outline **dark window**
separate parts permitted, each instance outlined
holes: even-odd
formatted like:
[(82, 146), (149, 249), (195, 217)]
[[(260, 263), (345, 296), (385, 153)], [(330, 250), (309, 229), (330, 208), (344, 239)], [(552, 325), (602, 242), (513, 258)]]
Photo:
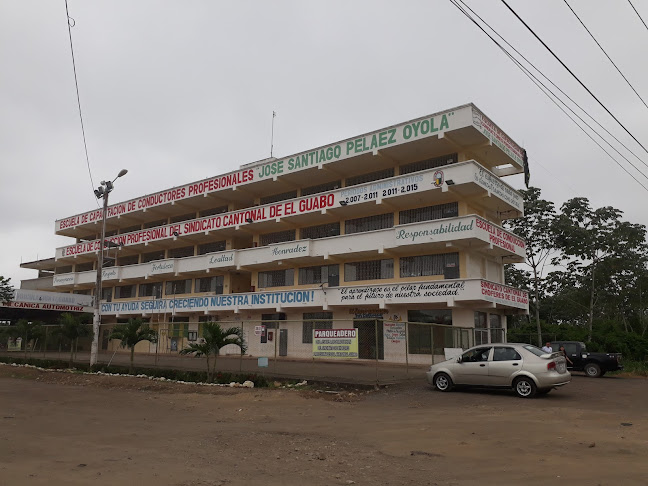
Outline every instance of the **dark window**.
[(83, 263), (75, 265), (75, 271), (77, 272), (81, 272), (90, 271), (94, 269), (94, 262), (86, 262), (88, 263)]
[(81, 295), (91, 295), (91, 291), (90, 289), (87, 289), (83, 290), (77, 290), (73, 291), (74, 294)]
[(302, 343), (313, 343), (313, 329), (332, 329), (333, 325), (332, 321), (333, 317), (332, 312), (312, 312), (308, 313), (303, 313), (303, 322)]
[(324, 266), (316, 266), (300, 268), (299, 271), (299, 285), (312, 284), (327, 283), (331, 286), (337, 286), (339, 283), (339, 265), (328, 265)]
[(145, 223), (144, 222), (143, 228), (145, 229), (166, 225), (167, 223), (167, 219), (165, 218), (166, 219), (162, 219)]
[(173, 216), (169, 219), (171, 224), (180, 222), (185, 221), (191, 220), (196, 218), (196, 213), (194, 212), (190, 212), (192, 213), (188, 213), (181, 215)]
[(490, 353), (491, 347), (481, 347), (476, 349), (466, 352), (462, 354), (462, 362), (484, 362), (488, 360)]
[(118, 260), (118, 265), (123, 266), (134, 265), (139, 263), (139, 256), (137, 255), (132, 255), (130, 256), (120, 257)]
[(504, 333), (502, 327), (501, 316), (498, 314), (489, 314), (489, 321), (491, 337), (490, 343), (500, 343), (504, 342)]
[(117, 228), (116, 230), (106, 231), (105, 236), (106, 238), (114, 236), (118, 234)]
[(192, 281), (191, 279), (182, 279), (184, 280), (167, 281), (165, 287), (165, 295), (186, 294), (191, 293)]
[[(279, 321), (286, 321), (286, 313), (273, 313), (271, 314), (262, 314), (262, 320), (261, 325), (264, 326), (263, 331), (260, 337), (260, 343), (267, 343), (267, 336), (268, 338), (267, 330), (272, 329), (278, 329), (279, 325)], [(278, 336), (275, 335), (274, 339), (278, 339)]]
[(297, 191), (296, 190), (273, 195), (267, 196), (260, 198), (260, 204), (265, 205), (263, 204), (268, 204), (280, 201), (296, 198), (297, 196)]
[(195, 292), (208, 292), (218, 294), (223, 294), (224, 276), (212, 276), (214, 277), (197, 278), (195, 282)]
[(393, 213), (388, 213), (384, 214), (353, 219), (345, 221), (345, 234), (349, 234), (384, 229), (393, 227), (394, 216)]
[(260, 235), (260, 244), (261, 246), (288, 241), (294, 241), (296, 238), (296, 230), (286, 230), (277, 232)]
[(455, 163), (458, 159), (456, 153), (442, 156), (419, 161), (401, 166), (400, 170), (400, 174), (402, 175), (425, 170), (438, 167)]
[(340, 235), (340, 223), (338, 222), (332, 223), (302, 228), (301, 227), (300, 234), (301, 239), (316, 239)]
[(399, 214), (399, 224), (406, 224), (440, 219), (454, 217), (458, 217), (458, 204), (456, 201), (451, 203), (429, 206), (401, 211)]
[(101, 300), (103, 301), (110, 302), (112, 301), (113, 289), (112, 287), (104, 287), (103, 289), (102, 287)]
[(302, 196), (306, 196), (318, 193), (335, 190), (341, 187), (341, 180), (336, 180), (338, 181), (334, 181), (308, 187), (302, 189), (301, 194)]
[(203, 244), (198, 246), (198, 255), (203, 255), (209, 253), (217, 252), (226, 250), (226, 241), (225, 240), (219, 241)]
[(137, 224), (139, 225), (135, 225), (128, 227), (124, 228), (119, 231), (119, 234), (124, 234), (139, 231), (141, 230), (141, 225)]
[(115, 287), (115, 292), (114, 299), (132, 298), (136, 297), (136, 285), (126, 285), (124, 286), (119, 286)]
[(155, 282), (157, 283), (140, 284), (139, 289), (139, 297), (149, 297), (162, 298), (162, 282)]
[(143, 263), (147, 263), (152, 261), (161, 260), (165, 259), (165, 254), (164, 250), (158, 250), (160, 251), (156, 251), (142, 254), (141, 257), (141, 262)]
[(204, 210), (199, 212), (199, 217), (205, 217), (219, 214), (224, 213), (228, 211), (228, 206), (224, 205), (226, 206), (222, 206), (210, 209)]
[(520, 356), (515, 349), (508, 347), (495, 347), (493, 355), (493, 361), (511, 361), (520, 360), (522, 356)]
[(474, 314), (475, 341), (475, 345), (485, 344), (489, 342), (488, 332), (487, 325), (487, 313), (483, 312), (475, 311)]
[(187, 257), (194, 256), (194, 245), (185, 247), (169, 249), (168, 254), (170, 258), (182, 258)]
[(386, 259), (382, 260), (377, 260), (357, 262), (347, 263), (345, 265), (345, 282), (353, 281), (364, 280), (384, 279), (393, 278), (394, 274), (393, 269), (393, 259)]
[[(452, 325), (452, 312), (449, 310), (412, 310), (408, 312), (408, 351), (412, 354), (431, 354), (432, 344), (434, 344), (434, 354), (440, 355), (444, 354), (443, 348), (448, 347), (454, 347), (452, 337), (452, 329), (443, 327)], [(415, 324), (417, 323), (426, 323), (424, 324)]]
[(69, 266), (65, 266), (57, 267), (55, 270), (55, 274), (59, 274), (70, 273), (72, 272), (72, 267), (70, 264)]
[(400, 278), (411, 277), (429, 276), (440, 275), (444, 275), (446, 267), (454, 268), (458, 269), (459, 263), (459, 253), (445, 253), (447, 254), (426, 255), (407, 257), (400, 257)]
[(258, 284), (259, 288), (277, 287), (284, 286), (292, 286), (294, 283), (294, 269), (285, 269), (287, 270), (282, 270), (259, 272), (258, 277)]
[(346, 179), (346, 185), (347, 187), (361, 184), (387, 178), (394, 176), (394, 168), (389, 168), (387, 169), (378, 171), (366, 174), (350, 177)]

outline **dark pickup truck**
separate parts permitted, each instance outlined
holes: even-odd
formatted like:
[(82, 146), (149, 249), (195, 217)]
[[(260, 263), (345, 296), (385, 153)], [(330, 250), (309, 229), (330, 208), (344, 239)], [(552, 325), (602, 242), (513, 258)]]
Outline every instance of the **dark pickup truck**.
[(584, 371), (587, 376), (592, 377), (600, 377), (609, 371), (623, 370), (620, 353), (601, 353), (587, 352), (584, 342), (570, 341), (555, 341), (550, 343), (554, 352), (558, 351), (560, 346), (564, 346), (567, 356), (574, 364), (567, 363), (568, 369), (578, 371)]

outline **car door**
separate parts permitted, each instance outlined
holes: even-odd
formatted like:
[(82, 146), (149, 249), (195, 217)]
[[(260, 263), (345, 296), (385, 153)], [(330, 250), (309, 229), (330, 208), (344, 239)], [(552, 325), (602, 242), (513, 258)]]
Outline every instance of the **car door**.
[(489, 379), (489, 384), (493, 386), (511, 386), (514, 376), (522, 367), (522, 357), (512, 346), (494, 346), (493, 355), (488, 367)]
[(567, 365), (570, 370), (574, 368), (578, 369), (582, 369), (582, 365), (581, 348), (579, 343), (565, 343), (564, 345), (566, 353), (572, 362), (571, 365), (568, 361)]
[(492, 346), (480, 346), (480, 347), (470, 350), (462, 354), (460, 363), (457, 363), (454, 380), (456, 384), (471, 385), (488, 385), (489, 378), (488, 373), (489, 360), (492, 348)]

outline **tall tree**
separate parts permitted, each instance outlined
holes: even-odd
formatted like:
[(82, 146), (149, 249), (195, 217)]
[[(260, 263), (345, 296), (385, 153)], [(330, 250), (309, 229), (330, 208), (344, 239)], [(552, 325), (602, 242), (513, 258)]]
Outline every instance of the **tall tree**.
[[(185, 348), (180, 351), (180, 354), (192, 354), (197, 357), (206, 356), (207, 372), (207, 378), (210, 383), (212, 381), (216, 367), (216, 362), (221, 348), (231, 344), (239, 346), (242, 355), (247, 351), (247, 348), (241, 327), (232, 327), (224, 330), (218, 323), (212, 322), (203, 324), (203, 341), (199, 343), (191, 343)], [(213, 363), (210, 368), (210, 358), (213, 354)]]
[(74, 344), (78, 342), (79, 337), (83, 337), (92, 334), (92, 330), (84, 320), (86, 319), (84, 315), (79, 315), (68, 313), (62, 313), (58, 320), (58, 328), (54, 331), (58, 334), (70, 340), (70, 352), (69, 367), (72, 368), (74, 355)]
[(6, 278), (0, 275), (0, 303), (10, 302), (13, 298), (13, 292), (14, 290), (10, 283), (11, 278)]
[(645, 265), (646, 249), (646, 231), (645, 226), (621, 221), (622, 211), (609, 206), (593, 210), (587, 198), (578, 197), (565, 202), (561, 207), (561, 213), (554, 221), (553, 229), (556, 239), (556, 245), (562, 253), (561, 258), (566, 258), (568, 267), (579, 270), (583, 282), (586, 282), (589, 295), (587, 323), (589, 332), (588, 336), (591, 341), (597, 295), (602, 295), (604, 287), (612, 282), (623, 280), (622, 274), (633, 267)]
[(126, 324), (121, 324), (114, 327), (110, 335), (110, 339), (118, 339), (121, 341), (121, 345), (130, 349), (130, 362), (129, 373), (132, 374), (134, 369), (134, 350), (136, 345), (142, 341), (149, 341), (153, 343), (157, 342), (157, 334), (155, 330), (149, 328), (148, 324), (143, 324), (142, 319), (136, 318), (130, 318)]
[(525, 239), (526, 245), (526, 264), (531, 268), (531, 279), (532, 295), (531, 306), (533, 307), (538, 337), (538, 344), (542, 346), (542, 334), (540, 322), (540, 312), (542, 292), (542, 285), (544, 277), (544, 269), (549, 257), (555, 250), (554, 238), (552, 232), (552, 227), (556, 214), (555, 208), (552, 202), (542, 199), (540, 188), (532, 187), (520, 191), (524, 198), (524, 217), (505, 221), (505, 226), (510, 229), (517, 235)]

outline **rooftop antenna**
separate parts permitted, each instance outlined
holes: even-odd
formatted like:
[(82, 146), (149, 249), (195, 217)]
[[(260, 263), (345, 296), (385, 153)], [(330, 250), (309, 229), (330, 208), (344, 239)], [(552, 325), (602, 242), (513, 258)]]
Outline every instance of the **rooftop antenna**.
[(271, 141), (271, 149), (270, 156), (272, 159), (273, 155), (273, 147), (274, 129), (274, 120), (276, 116), (276, 112), (274, 110), (272, 113), (272, 122)]

